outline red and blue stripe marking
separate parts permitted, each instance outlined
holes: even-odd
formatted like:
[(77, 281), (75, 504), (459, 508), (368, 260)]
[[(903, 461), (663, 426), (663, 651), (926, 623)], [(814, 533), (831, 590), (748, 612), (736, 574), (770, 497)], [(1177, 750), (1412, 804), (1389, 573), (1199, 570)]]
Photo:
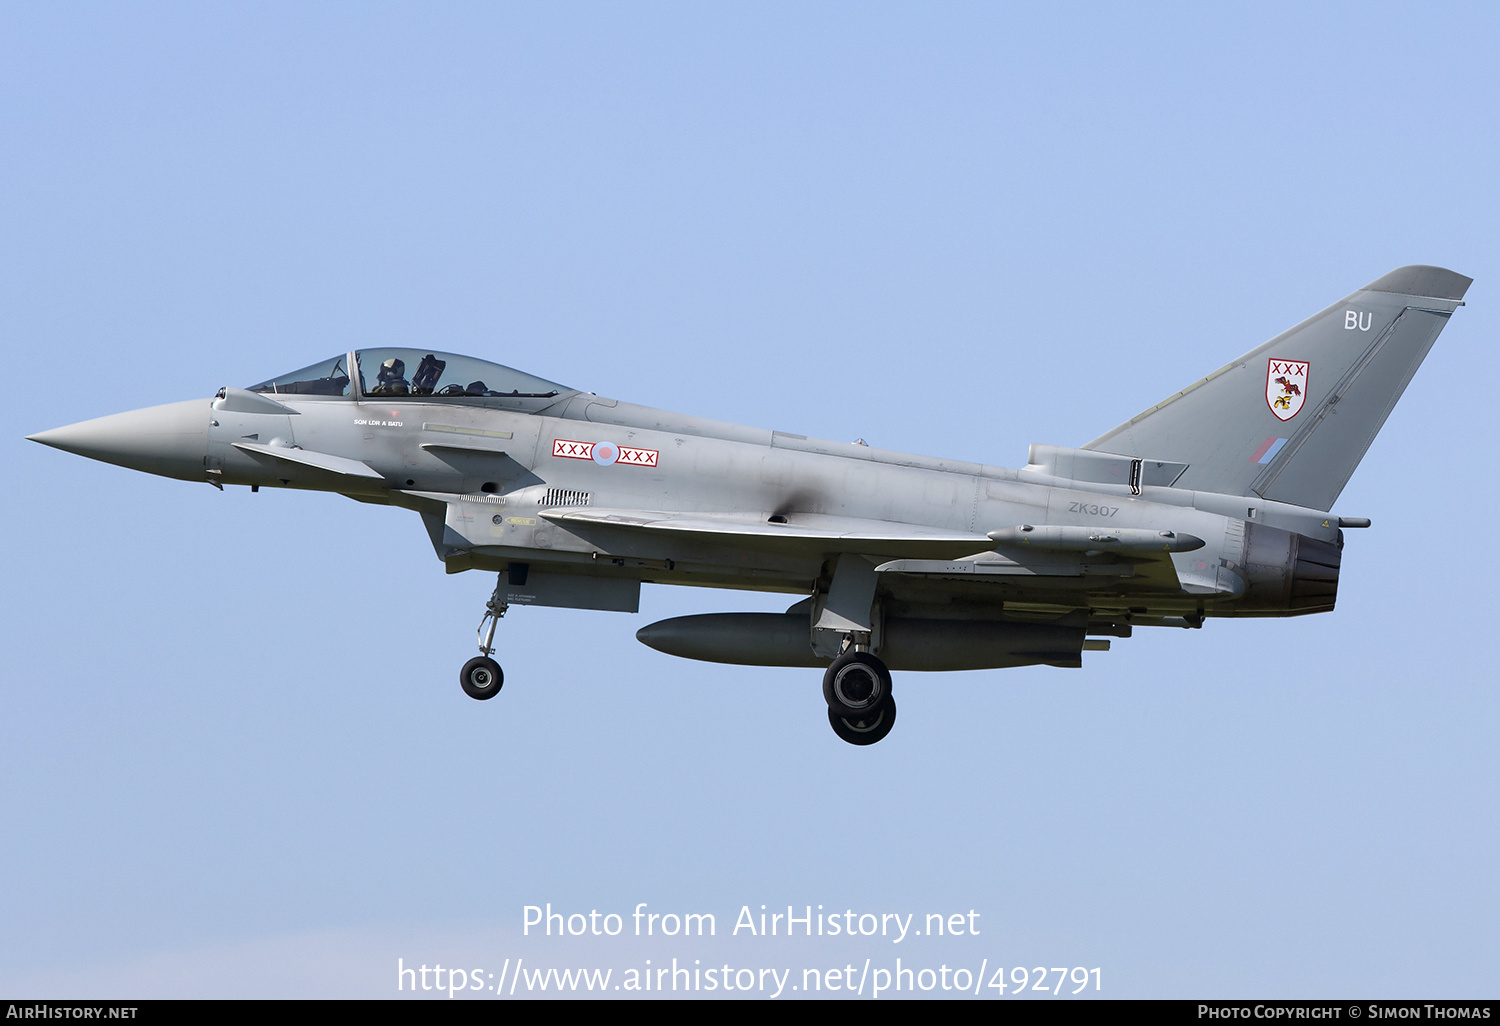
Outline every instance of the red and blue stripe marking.
[(1272, 437), (1266, 439), (1249, 458), (1249, 462), (1261, 464), (1270, 464), (1289, 439)]

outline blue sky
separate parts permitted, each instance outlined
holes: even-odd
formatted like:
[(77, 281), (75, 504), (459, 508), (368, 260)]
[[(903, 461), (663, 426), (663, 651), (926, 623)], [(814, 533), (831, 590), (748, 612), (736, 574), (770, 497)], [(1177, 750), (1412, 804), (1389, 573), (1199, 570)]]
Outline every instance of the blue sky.
[[(624, 969), (673, 957), (798, 968), (862, 960), (1100, 967), (1105, 996), (1493, 996), (1500, 953), (1495, 679), (1486, 526), (1499, 495), (1488, 468), (1497, 317), (1497, 13), (1485, 6), (865, 5), (17, 5), (0, 8), (0, 323), (13, 384), (1, 414), (9, 555), (0, 604), (0, 993), (67, 996), (395, 996), (395, 962), (497, 967), (507, 958)], [(1350, 536), (1336, 612), (1288, 621), (1211, 622), (1203, 632), (1141, 632), (1083, 667), (902, 676), (900, 724), (885, 743), (857, 751), (828, 731), (816, 673), (674, 661), (635, 642), (638, 626), (678, 613), (784, 608), (773, 596), (648, 587), (639, 615), (518, 608), (500, 629), (506, 692), (481, 706), (456, 687), (491, 579), (443, 574), (414, 515), (323, 495), (214, 489), (135, 474), (22, 441), (36, 430), (257, 381), (353, 347), (419, 345), (473, 354), (608, 396), (742, 423), (1016, 467), (1031, 442), (1079, 445), (1392, 268), (1417, 262), (1452, 267), (1476, 282), (1335, 508), (1376, 524)], [(744, 904), (919, 914), (979, 910), (981, 935), (923, 942), (805, 940), (777, 950), (736, 935), (703, 942), (521, 936), (523, 906), (715, 912), (723, 934)]]

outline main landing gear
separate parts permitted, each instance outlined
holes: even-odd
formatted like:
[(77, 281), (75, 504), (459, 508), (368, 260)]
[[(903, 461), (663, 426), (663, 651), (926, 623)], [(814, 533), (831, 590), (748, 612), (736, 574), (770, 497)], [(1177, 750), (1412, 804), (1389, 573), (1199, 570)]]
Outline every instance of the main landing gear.
[(507, 578), (503, 575), (498, 580), (495, 590), (486, 605), (486, 610), (478, 629), (480, 655), (469, 660), (464, 665), (460, 674), (461, 687), (468, 696), (477, 700), (487, 700), (497, 695), (503, 686), (504, 678), (502, 667), (491, 657), (494, 651), (493, 638), (499, 619), (504, 616), (508, 608), (506, 597)]
[(883, 739), (893, 727), (896, 715), (896, 707), (892, 694), (892, 679), (889, 671), (881, 660), (868, 652), (849, 649), (838, 656), (825, 672), (823, 687), (831, 727), (841, 739), (851, 744), (861, 746), (873, 744)]

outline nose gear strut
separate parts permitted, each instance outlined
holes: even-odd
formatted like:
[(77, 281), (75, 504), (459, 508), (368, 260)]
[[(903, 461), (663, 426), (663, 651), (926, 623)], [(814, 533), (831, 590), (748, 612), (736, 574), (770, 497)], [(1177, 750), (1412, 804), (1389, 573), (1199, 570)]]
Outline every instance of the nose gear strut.
[(493, 642), (498, 622), (505, 614), (508, 608), (506, 597), (507, 577), (502, 573), (497, 579), (495, 590), (486, 604), (486, 611), (480, 622), (478, 629), (479, 649), (482, 654), (465, 663), (460, 674), (461, 687), (466, 694), (477, 700), (486, 700), (493, 697), (502, 689), (504, 680), (503, 671), (499, 664), (491, 657), (495, 649)]
[(503, 618), (507, 611), (506, 590), (507, 578), (503, 575), (497, 575), (497, 583), (494, 591), (486, 604), (486, 612), (482, 618), (478, 630), (478, 636), (482, 639), (478, 645), (483, 656), (491, 656), (494, 650), (493, 639), (499, 619)]

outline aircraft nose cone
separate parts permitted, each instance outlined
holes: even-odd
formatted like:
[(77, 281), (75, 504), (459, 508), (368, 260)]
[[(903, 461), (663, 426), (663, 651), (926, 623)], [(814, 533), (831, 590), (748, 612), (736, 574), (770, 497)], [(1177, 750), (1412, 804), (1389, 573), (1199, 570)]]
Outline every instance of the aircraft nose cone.
[(149, 473), (188, 480), (203, 481), (210, 415), (210, 402), (200, 399), (142, 409), (86, 421), (27, 436), (29, 440), (90, 458)]

